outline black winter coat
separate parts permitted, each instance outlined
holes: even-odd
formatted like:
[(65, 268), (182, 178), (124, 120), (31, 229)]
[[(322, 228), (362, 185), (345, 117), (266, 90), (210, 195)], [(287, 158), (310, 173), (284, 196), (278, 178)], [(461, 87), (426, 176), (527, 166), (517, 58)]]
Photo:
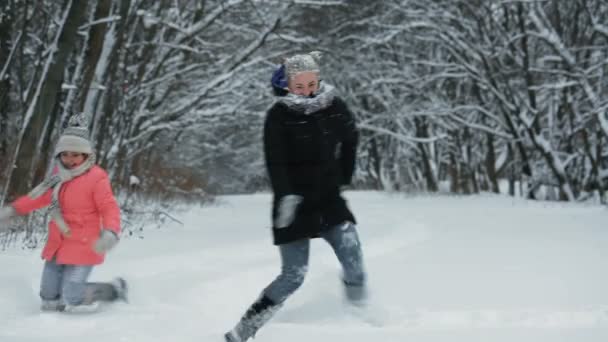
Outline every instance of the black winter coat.
[(340, 186), (350, 184), (354, 170), (358, 140), (358, 133), (353, 115), (339, 97), (332, 97), (326, 104), (319, 107), (317, 111), (307, 114), (280, 101), (274, 104), (267, 114), (264, 130), (265, 161), (274, 193), (272, 214), (273, 222), (277, 215), (278, 202), (282, 196), (293, 194), (303, 196), (303, 201), (298, 205), (294, 222), (290, 226), (283, 228), (273, 227), (274, 244), (278, 245), (306, 238), (316, 238), (321, 232), (346, 221), (356, 222), (340, 192)]

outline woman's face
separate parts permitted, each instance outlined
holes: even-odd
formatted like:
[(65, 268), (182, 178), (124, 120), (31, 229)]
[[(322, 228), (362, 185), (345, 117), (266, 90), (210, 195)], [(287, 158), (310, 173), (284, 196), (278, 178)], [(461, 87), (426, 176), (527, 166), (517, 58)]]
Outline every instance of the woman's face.
[(301, 72), (289, 78), (288, 84), (288, 88), (290, 92), (296, 95), (309, 96), (315, 93), (319, 88), (319, 78), (317, 72), (310, 72)]
[(86, 155), (82, 153), (78, 152), (61, 152), (60, 154), (60, 158), (62, 163), (65, 167), (69, 169), (73, 169), (79, 166), (85, 161), (86, 157)]

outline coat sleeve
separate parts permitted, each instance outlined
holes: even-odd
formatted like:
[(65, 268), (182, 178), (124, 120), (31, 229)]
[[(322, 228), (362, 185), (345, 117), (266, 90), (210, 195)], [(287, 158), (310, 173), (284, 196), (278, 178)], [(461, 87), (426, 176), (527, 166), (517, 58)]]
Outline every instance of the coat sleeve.
[(265, 161), (268, 173), (273, 190), (276, 197), (280, 198), (286, 195), (293, 193), (288, 178), (287, 168), (288, 162), (284, 129), (278, 120), (280, 113), (275, 106), (269, 110), (266, 118), (264, 128), (264, 147)]
[(34, 199), (28, 196), (24, 196), (20, 197), (11, 204), (15, 210), (17, 214), (21, 215), (25, 215), (31, 212), (36, 210), (50, 205), (52, 201), (52, 195), (53, 189), (50, 189), (42, 195)]
[(341, 156), (340, 164), (342, 172), (342, 185), (348, 185), (351, 183), (355, 168), (356, 162), (356, 156), (359, 138), (359, 133), (356, 124), (355, 118), (353, 114), (342, 100), (338, 98), (338, 105), (340, 110), (343, 115), (342, 122), (342, 136), (340, 156)]
[(111, 188), (111, 185), (108, 176), (104, 173), (103, 177), (96, 182), (93, 193), (95, 205), (101, 217), (103, 229), (110, 230), (119, 235), (121, 229), (120, 220), (120, 209)]

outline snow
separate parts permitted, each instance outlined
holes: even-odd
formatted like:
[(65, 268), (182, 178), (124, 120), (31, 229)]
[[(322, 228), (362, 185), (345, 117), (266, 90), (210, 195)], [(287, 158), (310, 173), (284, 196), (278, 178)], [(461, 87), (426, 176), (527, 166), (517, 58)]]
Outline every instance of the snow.
[(335, 5), (333, 6), (340, 5), (345, 5), (345, 2), (341, 0), (334, 1), (326, 0), (319, 1), (317, 0), (295, 0), (295, 4), (302, 5), (315, 5), (320, 6)]
[[(357, 216), (369, 275), (372, 298), (368, 311), (358, 312), (342, 302), (338, 264), (330, 248), (321, 240), (313, 240), (307, 281), (271, 322), (260, 331), (254, 342), (395, 341), (509, 341), (606, 341), (608, 337), (608, 251), (607, 208), (594, 205), (536, 202), (496, 195), (460, 196), (405, 195), (374, 192), (350, 192), (345, 195)], [(131, 286), (130, 304), (118, 303), (104, 307), (100, 313), (82, 315), (38, 312), (37, 290), (42, 263), (38, 257), (39, 251), (8, 250), (0, 254), (0, 341), (91, 342), (124, 341), (222, 341), (221, 334), (231, 327), (268, 282), (278, 274), (279, 258), (268, 231), (270, 195), (266, 194), (221, 197), (217, 205), (191, 208), (179, 217), (185, 223), (146, 231), (143, 239), (124, 239), (103, 265), (93, 272), (92, 280), (107, 280), (116, 275), (126, 276)]]
[(132, 186), (137, 186), (141, 184), (141, 180), (136, 176), (134, 175), (130, 175), (129, 180), (129, 185)]
[(69, 90), (78, 89), (78, 87), (77, 86), (72, 84), (62, 83), (61, 87), (63, 91), (64, 90)]
[(157, 18), (152, 14), (144, 10), (137, 10), (136, 14), (141, 17), (142, 17), (144, 28), (148, 29), (157, 24), (160, 20)]
[(387, 129), (386, 129), (365, 123), (359, 123), (358, 126), (360, 129), (367, 130), (373, 132), (389, 135), (398, 140), (406, 143), (413, 147), (416, 147), (415, 143), (432, 143), (439, 140), (447, 138), (447, 134), (439, 134), (435, 136), (427, 138), (417, 137), (409, 135), (399, 133), (395, 133)]
[(91, 26), (102, 24), (110, 23), (121, 20), (121, 17), (118, 15), (114, 15), (98, 19), (94, 21), (92, 21), (86, 24), (79, 27), (79, 30), (83, 30)]

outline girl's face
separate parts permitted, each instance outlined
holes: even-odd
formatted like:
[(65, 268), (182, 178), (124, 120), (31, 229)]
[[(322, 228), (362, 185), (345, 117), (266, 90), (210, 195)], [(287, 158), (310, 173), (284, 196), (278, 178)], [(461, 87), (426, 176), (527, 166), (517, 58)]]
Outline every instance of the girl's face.
[(79, 166), (85, 161), (86, 157), (86, 155), (82, 153), (78, 152), (61, 152), (60, 154), (60, 158), (62, 163), (65, 167), (69, 169), (73, 169)]
[(296, 95), (309, 96), (315, 93), (319, 88), (319, 78), (317, 72), (308, 72), (301, 72), (289, 78), (288, 85), (288, 90), (292, 93)]

